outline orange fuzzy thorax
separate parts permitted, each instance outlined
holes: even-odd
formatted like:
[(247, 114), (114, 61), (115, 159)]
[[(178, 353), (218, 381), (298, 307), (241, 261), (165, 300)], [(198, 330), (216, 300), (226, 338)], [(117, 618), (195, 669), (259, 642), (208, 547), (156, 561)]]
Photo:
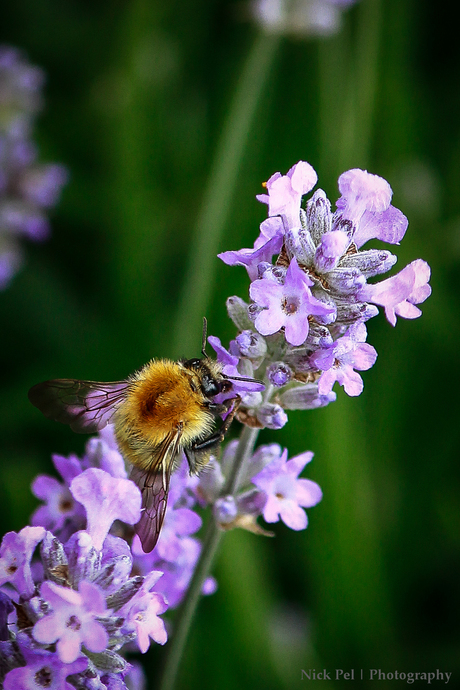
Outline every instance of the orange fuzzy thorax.
[(180, 447), (185, 447), (209, 434), (213, 426), (213, 416), (204, 406), (206, 399), (201, 390), (199, 377), (180, 363), (167, 360), (152, 360), (131, 378), (127, 398), (117, 410), (114, 420), (117, 440), (126, 459), (136, 466), (147, 469), (151, 461), (153, 451), (170, 434), (181, 428)]

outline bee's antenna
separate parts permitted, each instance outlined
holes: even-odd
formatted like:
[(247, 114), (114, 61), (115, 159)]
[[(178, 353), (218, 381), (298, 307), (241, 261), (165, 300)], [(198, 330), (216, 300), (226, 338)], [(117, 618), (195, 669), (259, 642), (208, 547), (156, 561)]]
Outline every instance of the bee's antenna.
[(230, 380), (236, 380), (250, 382), (258, 383), (264, 385), (265, 385), (264, 382), (258, 379), (247, 377), (225, 375), (225, 379), (226, 378)]
[(207, 321), (206, 317), (203, 317), (203, 324), (202, 341), (202, 345), (201, 352), (203, 356), (203, 357), (207, 358), (206, 347), (207, 327)]

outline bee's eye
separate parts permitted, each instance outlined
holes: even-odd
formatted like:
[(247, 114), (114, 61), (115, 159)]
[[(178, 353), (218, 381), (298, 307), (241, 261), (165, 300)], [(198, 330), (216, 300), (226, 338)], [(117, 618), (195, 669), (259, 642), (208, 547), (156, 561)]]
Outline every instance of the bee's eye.
[(212, 378), (208, 376), (204, 375), (202, 378), (201, 387), (203, 392), (206, 397), (213, 397), (222, 391), (222, 387), (221, 383)]

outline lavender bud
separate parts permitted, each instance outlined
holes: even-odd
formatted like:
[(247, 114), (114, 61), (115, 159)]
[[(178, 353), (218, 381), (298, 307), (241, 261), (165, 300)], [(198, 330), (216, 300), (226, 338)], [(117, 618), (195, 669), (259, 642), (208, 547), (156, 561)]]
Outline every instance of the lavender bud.
[(350, 241), (347, 234), (339, 230), (335, 230), (324, 234), (316, 250), (315, 257), (315, 264), (318, 272), (325, 273), (330, 271), (337, 266), (340, 259), (348, 248)]
[(293, 376), (293, 373), (291, 369), (286, 363), (282, 362), (273, 362), (268, 368), (266, 373), (270, 381), (274, 386), (279, 388), (285, 385), (290, 381)]
[(266, 271), (273, 268), (273, 266), (270, 262), (263, 261), (259, 263), (257, 268), (258, 272), (258, 278), (261, 279), (263, 278)]
[(106, 650), (100, 653), (94, 653), (85, 649), (86, 656), (92, 661), (96, 668), (103, 671), (119, 673), (125, 671), (128, 666), (128, 662), (115, 652), (108, 650)]
[(62, 585), (67, 581), (68, 569), (68, 561), (62, 544), (51, 532), (47, 531), (45, 536), (40, 545), (41, 558), (44, 568), (45, 578), (50, 580), (58, 584)]
[(341, 267), (356, 268), (363, 273), (366, 277), (370, 277), (384, 273), (390, 270), (397, 261), (397, 256), (386, 250), (380, 250), (372, 249), (370, 250), (357, 252), (357, 253), (344, 256), (341, 262)]
[(132, 568), (132, 558), (126, 555), (122, 555), (115, 558), (103, 567), (94, 582), (105, 590), (118, 589), (121, 585), (128, 577)]
[(286, 267), (263, 263), (264, 264), (259, 264), (259, 278), (270, 279), (275, 281), (280, 284), (284, 284), (287, 269)]
[(238, 513), (241, 514), (260, 515), (267, 501), (267, 495), (263, 492), (255, 488), (249, 490), (244, 493), (237, 496), (237, 505)]
[(144, 580), (143, 576), (135, 576), (129, 580), (116, 592), (110, 595), (106, 599), (107, 607), (116, 611), (126, 604), (137, 592), (141, 587)]
[(342, 295), (347, 295), (355, 293), (364, 286), (366, 279), (358, 268), (346, 268), (338, 267), (327, 274), (327, 280), (330, 288)]
[(235, 498), (228, 494), (227, 496), (219, 498), (213, 506), (213, 514), (218, 524), (225, 525), (231, 524), (238, 514)]
[(331, 205), (325, 193), (322, 189), (318, 189), (307, 203), (306, 208), (306, 213), (308, 226), (313, 242), (317, 245), (320, 241), (322, 235), (331, 230), (332, 217), (331, 210)]
[(258, 420), (264, 427), (276, 430), (280, 429), (288, 422), (288, 417), (280, 405), (268, 403), (257, 410), (256, 416)]
[(248, 304), (243, 300), (237, 296), (232, 296), (227, 299), (226, 304), (228, 314), (238, 330), (250, 329), (252, 325), (251, 321), (248, 315)]
[(333, 342), (331, 334), (327, 326), (312, 322), (311, 321), (308, 335), (306, 340), (306, 344), (312, 346), (316, 348), (321, 347), (325, 347)]
[(236, 338), (236, 342), (238, 346), (240, 356), (249, 358), (250, 359), (256, 359), (263, 358), (267, 351), (267, 345), (265, 339), (260, 334), (248, 329), (241, 332)]
[(336, 400), (336, 393), (331, 391), (328, 395), (319, 395), (317, 383), (309, 383), (291, 387), (280, 395), (280, 402), (283, 408), (293, 410), (301, 410), (314, 409), (325, 406)]
[(315, 246), (309, 231), (305, 229), (299, 229), (295, 228), (287, 232), (285, 236), (285, 245), (289, 258), (295, 257), (299, 264), (308, 266), (312, 265), (315, 252)]
[(95, 549), (90, 535), (85, 531), (79, 531), (72, 535), (64, 547), (68, 559), (69, 573), (69, 580), (73, 588), (78, 588), (78, 585), (81, 580), (93, 580), (100, 568), (101, 557), (101, 553)]
[[(258, 305), (254, 303), (250, 303), (248, 307), (248, 310), (247, 310), (249, 318), (251, 321), (255, 321), (257, 315), (264, 309)], [(251, 326), (253, 325), (251, 322)]]
[(366, 321), (376, 316), (379, 312), (378, 308), (372, 304), (358, 302), (356, 303), (352, 303), (340, 305), (337, 306), (337, 321), (346, 324), (350, 324), (358, 320)]
[(213, 460), (208, 464), (203, 472), (199, 476), (199, 482), (198, 491), (200, 496), (208, 503), (212, 503), (219, 494), (223, 486), (225, 480), (220, 465), (217, 460), (213, 458)]
[(245, 407), (251, 409), (257, 408), (261, 405), (263, 398), (261, 392), (250, 392), (241, 396), (242, 404)]
[(282, 451), (280, 445), (275, 443), (260, 446), (255, 452), (248, 462), (242, 478), (242, 484), (243, 486), (266, 466), (274, 460), (279, 458)]

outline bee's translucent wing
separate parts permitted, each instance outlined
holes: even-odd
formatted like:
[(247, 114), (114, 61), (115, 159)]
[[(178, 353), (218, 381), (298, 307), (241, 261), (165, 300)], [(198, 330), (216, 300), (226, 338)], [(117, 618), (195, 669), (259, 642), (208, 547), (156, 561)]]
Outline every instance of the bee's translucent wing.
[(153, 453), (152, 463), (148, 470), (133, 466), (131, 472), (130, 477), (140, 489), (142, 494), (142, 511), (140, 520), (135, 526), (135, 531), (139, 536), (144, 552), (151, 552), (157, 543), (165, 516), (171, 473), (174, 465), (174, 461), (178, 454), (181, 434), (180, 430), (175, 430), (168, 435)]
[(35, 406), (48, 418), (69, 425), (76, 433), (93, 433), (105, 427), (111, 420), (119, 403), (126, 397), (129, 381), (103, 382), (84, 381), (72, 379), (56, 379), (37, 384), (30, 389), (28, 395), (30, 401)]

